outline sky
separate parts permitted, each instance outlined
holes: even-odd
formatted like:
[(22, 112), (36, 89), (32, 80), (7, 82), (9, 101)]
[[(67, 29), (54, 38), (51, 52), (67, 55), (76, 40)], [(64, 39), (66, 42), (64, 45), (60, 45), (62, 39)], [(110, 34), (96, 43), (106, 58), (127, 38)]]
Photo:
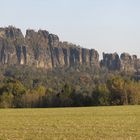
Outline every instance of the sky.
[(67, 41), (81, 46), (87, 48), (94, 48), (99, 52), (101, 58), (102, 52), (112, 53), (115, 52), (119, 53), (127, 52), (131, 54), (136, 54), (140, 59), (140, 0), (0, 0), (0, 26), (5, 27), (9, 25), (12, 25), (21, 29), (25, 35), (26, 29), (33, 29), (37, 31), (39, 29), (44, 29), (50, 32), (58, 35), (61, 41)]

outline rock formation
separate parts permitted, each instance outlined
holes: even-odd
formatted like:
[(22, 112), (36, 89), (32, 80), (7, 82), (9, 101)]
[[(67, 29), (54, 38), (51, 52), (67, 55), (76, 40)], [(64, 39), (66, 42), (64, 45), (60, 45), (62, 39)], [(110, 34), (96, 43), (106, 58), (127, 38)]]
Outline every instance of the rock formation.
[(114, 71), (119, 70), (120, 70), (120, 59), (118, 54), (116, 53), (111, 54), (105, 53), (107, 54), (103, 53), (103, 60), (101, 60), (101, 66), (103, 66), (107, 68), (109, 70), (116, 70)]
[(24, 65), (33, 66), (39, 68), (51, 69), (57, 67), (70, 67), (82, 65), (86, 65), (90, 67), (99, 67), (99, 56), (97, 51), (93, 49), (85, 49), (70, 43), (64, 42), (59, 41), (59, 37), (57, 35), (51, 34), (47, 31), (43, 30), (36, 31), (32, 30), (27, 30), (26, 33), (25, 38), (23, 35), (20, 29), (10, 26), (5, 28), (0, 28), (0, 64), (3, 65)]
[(130, 54), (126, 53), (122, 53), (119, 58), (119, 55), (116, 53), (111, 54), (105, 53), (103, 53), (103, 60), (101, 60), (101, 67), (104, 67), (111, 71), (122, 71), (132, 73), (140, 73), (140, 59), (138, 59), (136, 55), (131, 56)]
[(103, 58), (99, 63), (99, 55), (97, 51), (93, 49), (86, 49), (71, 43), (59, 41), (59, 37), (57, 35), (51, 34), (47, 31), (43, 30), (36, 31), (32, 30), (27, 30), (26, 33), (25, 38), (23, 35), (20, 29), (11, 26), (4, 28), (0, 28), (0, 65), (23, 65), (32, 66), (37, 68), (54, 69), (52, 68), (73, 67), (82, 65), (90, 68), (91, 66), (93, 71), (94, 67), (95, 69), (104, 67), (110, 71), (120, 71), (131, 72), (140, 74), (140, 59), (138, 59), (136, 55), (131, 56), (130, 54), (126, 53), (122, 53), (120, 56), (116, 53), (111, 54), (105, 53), (103, 53)]

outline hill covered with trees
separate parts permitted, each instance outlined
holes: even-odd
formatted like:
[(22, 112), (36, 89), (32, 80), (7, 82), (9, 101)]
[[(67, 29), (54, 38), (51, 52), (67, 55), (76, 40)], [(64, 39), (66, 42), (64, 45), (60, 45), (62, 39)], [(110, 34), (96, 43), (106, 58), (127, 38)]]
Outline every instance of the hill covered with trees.
[(63, 42), (59, 41), (59, 37), (44, 30), (35, 31), (30, 29), (26, 31), (25, 38), (20, 29), (11, 26), (4, 28), (0, 28), (0, 100), (0, 107), (54, 107), (77, 106), (110, 105), (119, 105), (136, 104), (140, 104), (140, 84), (139, 80), (140, 68), (140, 59), (138, 59), (136, 55), (132, 55), (132, 56), (127, 53), (122, 53), (120, 56), (116, 53), (111, 54), (103, 53), (103, 58), (100, 62), (98, 52), (94, 49), (87, 49), (67, 42)]

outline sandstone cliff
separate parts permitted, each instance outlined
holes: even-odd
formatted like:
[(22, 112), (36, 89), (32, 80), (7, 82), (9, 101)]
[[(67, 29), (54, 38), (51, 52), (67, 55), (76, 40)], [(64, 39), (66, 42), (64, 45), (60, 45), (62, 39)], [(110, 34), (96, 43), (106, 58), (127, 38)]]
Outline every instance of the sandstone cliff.
[(132, 57), (130, 54), (126, 53), (122, 53), (120, 56), (116, 53), (111, 54), (105, 53), (103, 53), (103, 60), (101, 60), (101, 67), (104, 67), (111, 71), (113, 70), (114, 71), (122, 71), (132, 73), (140, 73), (140, 59), (138, 59), (136, 55), (132, 55)]
[(93, 49), (89, 49), (83, 48), (74, 44), (66, 42), (62, 42), (60, 41), (58, 36), (53, 34), (50, 34), (48, 31), (44, 30), (35, 31), (30, 29), (26, 31), (26, 33), (25, 38), (23, 35), (20, 29), (11, 26), (4, 28), (0, 28), (0, 65), (23, 65), (32, 66), (38, 68), (42, 68), (49, 69), (67, 67), (73, 67), (82, 65), (93, 69), (95, 68), (96, 70), (100, 68), (104, 67), (110, 71), (120, 71), (131, 72), (140, 74), (140, 59), (138, 59), (136, 55), (131, 56), (130, 54), (126, 53), (122, 53), (120, 56), (116, 53), (111, 54), (105, 53), (103, 53), (103, 58), (100, 62), (99, 59), (99, 55), (97, 51)]
[(42, 68), (51, 69), (57, 67), (68, 67), (82, 65), (86, 65), (90, 67), (99, 67), (99, 56), (97, 51), (93, 49), (89, 50), (89, 49), (82, 48), (73, 44), (68, 43), (59, 41), (59, 37), (57, 35), (51, 34), (47, 31), (43, 30), (36, 31), (32, 30), (27, 30), (26, 33), (25, 38), (23, 35), (20, 29), (10, 26), (5, 28), (0, 28), (0, 64), (3, 65), (15, 65), (13, 64), (20, 65), (26, 65), (33, 66), (38, 68)]

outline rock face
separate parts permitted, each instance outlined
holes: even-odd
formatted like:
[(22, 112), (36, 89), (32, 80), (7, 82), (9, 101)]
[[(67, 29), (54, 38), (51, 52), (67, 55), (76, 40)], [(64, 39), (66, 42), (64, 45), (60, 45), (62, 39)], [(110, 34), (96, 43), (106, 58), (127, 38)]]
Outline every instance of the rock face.
[(140, 59), (138, 59), (136, 55), (132, 55), (132, 57), (130, 54), (126, 53), (122, 53), (120, 57), (121, 59), (121, 70), (129, 72), (133, 72), (138, 73), (140, 74)]
[(136, 72), (140, 73), (140, 59), (138, 59), (136, 55), (131, 56), (130, 54), (126, 53), (122, 53), (119, 58), (119, 55), (116, 53), (111, 54), (105, 53), (103, 53), (103, 60), (101, 60), (101, 67), (104, 67), (111, 71), (122, 71), (132, 73), (136, 73)]
[(120, 70), (120, 59), (118, 54), (116, 53), (111, 54), (107, 54), (103, 53), (103, 60), (101, 62), (101, 66), (103, 66), (109, 69), (110, 70)]
[(20, 30), (20, 29), (13, 28), (9, 27), (10, 28), (0, 28), (0, 60), (1, 64), (20, 64), (25, 63), (26, 59), (26, 47), (24, 45), (24, 38)]
[(47, 31), (43, 30), (36, 31), (32, 30), (27, 30), (26, 33), (25, 38), (23, 35), (20, 29), (11, 26), (4, 28), (0, 28), (0, 65), (24, 65), (33, 66), (37, 68), (41, 68), (50, 69), (58, 67), (71, 67), (75, 66), (84, 65), (91, 67), (98, 67), (99, 69), (99, 55), (97, 51), (93, 49), (85, 49), (70, 43), (64, 42), (59, 41), (59, 37), (57, 35), (51, 34)]
[(132, 57), (130, 54), (126, 53), (122, 53), (120, 57), (121, 61), (121, 70), (125, 71), (129, 71), (127, 72), (131, 71), (135, 71), (135, 62), (137, 61), (134, 61), (138, 58), (135, 59), (135, 57)]
[(93, 49), (91, 49), (81, 48), (81, 47), (71, 43), (59, 41), (59, 37), (57, 35), (51, 34), (47, 31), (43, 30), (36, 31), (32, 30), (27, 30), (26, 33), (25, 38), (23, 35), (20, 29), (11, 26), (4, 28), (0, 28), (0, 65), (23, 65), (32, 66), (37, 68), (41, 68), (50, 69), (61, 67), (59, 68), (66, 67), (73, 67), (82, 65), (96, 70), (100, 68), (104, 67), (110, 71), (120, 71), (131, 72), (140, 74), (140, 59), (138, 59), (136, 55), (131, 56), (130, 54), (126, 53), (122, 53), (120, 56), (116, 53), (111, 54), (105, 53), (103, 53), (103, 58), (99, 63), (99, 55), (97, 51)]

